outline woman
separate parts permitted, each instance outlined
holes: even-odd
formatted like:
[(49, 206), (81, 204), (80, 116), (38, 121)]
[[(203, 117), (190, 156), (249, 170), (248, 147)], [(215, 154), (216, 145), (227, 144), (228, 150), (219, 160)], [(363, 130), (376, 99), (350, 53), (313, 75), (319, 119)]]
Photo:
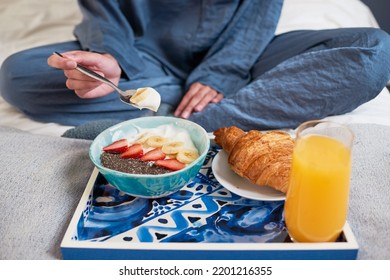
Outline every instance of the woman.
[[(235, 125), (243, 129), (265, 129), (295, 127), (304, 120), (321, 118), (331, 115), (346, 113), (375, 97), (383, 88), (390, 77), (390, 35), (378, 29), (368, 28), (340, 29), (316, 31), (296, 31), (274, 36), (283, 0), (177, 1), (105, 1), (79, 0), (84, 19), (75, 29), (76, 41), (40, 47), (14, 54), (3, 63), (0, 74), (0, 91), (6, 100), (36, 120), (62, 123), (68, 125), (78, 125), (100, 119), (114, 119), (118, 121), (153, 114), (147, 110), (138, 110), (122, 103), (112, 89), (78, 72), (75, 68), (77, 62), (99, 72), (125, 89), (153, 86), (161, 95), (163, 104), (157, 114), (187, 118), (198, 123), (210, 131), (222, 126)], [(54, 51), (62, 52), (66, 59), (50, 55)], [(44, 63), (49, 55), (48, 65)]]

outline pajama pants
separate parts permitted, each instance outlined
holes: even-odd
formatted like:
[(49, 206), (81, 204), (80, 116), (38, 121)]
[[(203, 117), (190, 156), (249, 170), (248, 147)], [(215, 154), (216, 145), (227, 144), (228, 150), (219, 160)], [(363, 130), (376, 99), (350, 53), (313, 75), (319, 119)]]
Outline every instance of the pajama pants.
[[(193, 113), (189, 119), (201, 125), (209, 132), (221, 127), (234, 125), (246, 130), (260, 129), (294, 128), (305, 120), (317, 119), (349, 112), (378, 95), (390, 79), (390, 36), (380, 29), (368, 28), (348, 28), (318, 31), (302, 30), (279, 35), (274, 38), (251, 70), (252, 79), (249, 84), (215, 104), (210, 104), (201, 112)], [(176, 76), (153, 56), (142, 54), (149, 74), (147, 78), (120, 81), (119, 88), (128, 89), (150, 86), (155, 88), (162, 96), (162, 105), (157, 113), (137, 109), (120, 102), (118, 94), (110, 94), (101, 98), (89, 99), (81, 99), (65, 86), (66, 78), (61, 70), (52, 68), (45, 63), (54, 50), (60, 52), (81, 49), (77, 41), (73, 41), (39, 47), (16, 53), (5, 60), (0, 71), (0, 92), (5, 100), (33, 119), (42, 122), (52, 122), (75, 126), (98, 120), (113, 120), (122, 121), (143, 116), (172, 114), (184, 94), (184, 79)], [(170, 104), (164, 102), (164, 96), (169, 96)]]

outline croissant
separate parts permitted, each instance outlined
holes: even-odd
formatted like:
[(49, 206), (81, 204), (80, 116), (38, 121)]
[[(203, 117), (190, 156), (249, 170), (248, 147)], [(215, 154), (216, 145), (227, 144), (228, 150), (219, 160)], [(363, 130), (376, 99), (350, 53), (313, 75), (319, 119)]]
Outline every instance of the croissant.
[(246, 132), (234, 126), (216, 129), (214, 132), (215, 138), (215, 142), (227, 152), (228, 156), (228, 163), (231, 169), (240, 176), (259, 186), (269, 186), (284, 193), (287, 193), (290, 168), (291, 170), (292, 153), (294, 142), (290, 135), (284, 132), (274, 131), (263, 133), (256, 130), (251, 130)]

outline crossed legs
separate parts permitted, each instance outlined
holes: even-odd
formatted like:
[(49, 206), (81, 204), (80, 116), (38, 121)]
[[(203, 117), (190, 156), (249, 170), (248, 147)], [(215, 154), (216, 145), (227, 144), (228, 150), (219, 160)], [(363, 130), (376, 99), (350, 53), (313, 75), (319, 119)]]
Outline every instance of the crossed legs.
[[(235, 125), (243, 129), (266, 129), (295, 127), (305, 120), (322, 118), (327, 116), (346, 113), (375, 97), (385, 86), (390, 77), (390, 35), (378, 29), (368, 28), (353, 28), (316, 31), (296, 31), (276, 36), (252, 69), (252, 82), (234, 94), (226, 97), (219, 103), (209, 105), (204, 111), (193, 114), (190, 118), (210, 131), (222, 126)], [(55, 50), (61, 52), (80, 48), (77, 42), (68, 42), (33, 49), (21, 52), (10, 57), (3, 63), (0, 73), (0, 91), (4, 99), (34, 119), (46, 122), (55, 122), (68, 125), (77, 125), (101, 119), (125, 120), (151, 114), (146, 110), (138, 110), (121, 103), (115, 94), (95, 99), (81, 99), (65, 87), (65, 78), (62, 72), (47, 66), (46, 59)], [(171, 75), (153, 61), (150, 65), (150, 76), (143, 80), (121, 81), (120, 85), (126, 89), (145, 86), (153, 86), (168, 100), (171, 108), (177, 105), (183, 93), (183, 81)]]
[(235, 94), (227, 97), (218, 104), (211, 104), (202, 112), (193, 114), (190, 119), (200, 124), (210, 131), (222, 126), (233, 125), (246, 129), (294, 128), (302, 122), (311, 119), (320, 119), (330, 115), (337, 115), (351, 111), (360, 105), (374, 98), (385, 86), (390, 77), (390, 35), (378, 29), (364, 28), (353, 28), (316, 31), (296, 31), (277, 36), (270, 44), (253, 69), (253, 81)]

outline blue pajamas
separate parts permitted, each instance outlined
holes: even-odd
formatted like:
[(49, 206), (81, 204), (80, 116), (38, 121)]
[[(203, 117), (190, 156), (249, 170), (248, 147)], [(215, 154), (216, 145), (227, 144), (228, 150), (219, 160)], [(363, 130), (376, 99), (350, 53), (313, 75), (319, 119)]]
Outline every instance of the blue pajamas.
[(149, 111), (134, 109), (120, 102), (117, 93), (94, 99), (81, 99), (65, 87), (66, 78), (61, 70), (53, 69), (46, 64), (47, 57), (54, 51), (62, 52), (77, 49), (110, 53), (118, 60), (124, 73), (119, 85), (124, 89), (151, 86), (161, 93), (163, 105), (157, 114), (169, 114), (178, 104), (189, 86), (196, 81), (205, 84), (224, 94), (224, 98), (219, 104), (209, 104), (204, 111), (192, 114), (190, 118), (210, 131), (222, 126), (235, 125), (244, 129), (265, 129), (295, 127), (303, 121), (348, 112), (375, 97), (382, 89), (390, 78), (390, 36), (382, 30), (370, 28), (340, 29), (317, 31), (299, 31), (273, 36), (279, 16), (282, 0), (238, 1), (202, 1), (208, 4), (198, 6), (199, 0), (170, 1), (79, 1), (85, 20), (74, 29), (78, 41), (61, 43), (27, 50), (10, 56), (3, 64), (0, 71), (0, 91), (4, 99), (34, 119), (47, 122), (56, 122), (68, 125), (77, 125), (101, 119), (123, 120), (153, 114)]
[(253, 80), (234, 95), (224, 99), (218, 104), (210, 104), (203, 112), (193, 114), (190, 119), (201, 124), (211, 131), (224, 124), (250, 129), (294, 128), (304, 121), (323, 118), (332, 115), (344, 114), (351, 111), (360, 105), (374, 98), (385, 86), (390, 77), (390, 36), (381, 30), (375, 29), (354, 28), (317, 31), (297, 31), (277, 36), (270, 44), (252, 70)]

